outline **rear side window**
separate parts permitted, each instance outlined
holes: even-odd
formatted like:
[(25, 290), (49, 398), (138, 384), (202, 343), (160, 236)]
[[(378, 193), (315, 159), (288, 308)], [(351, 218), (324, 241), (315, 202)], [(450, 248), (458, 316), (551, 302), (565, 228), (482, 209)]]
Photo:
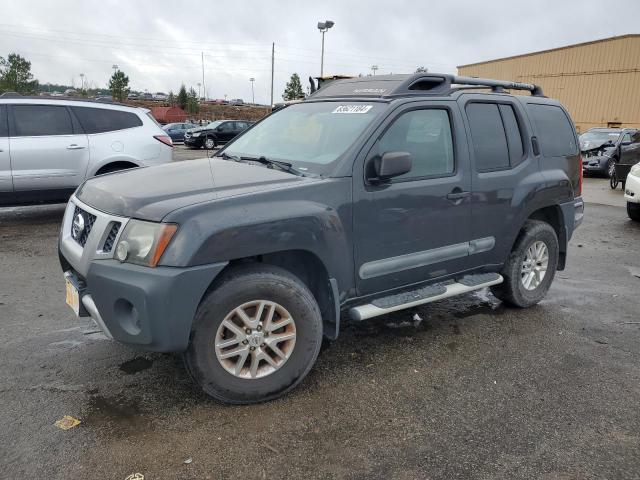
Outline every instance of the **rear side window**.
[(0, 105), (0, 137), (7, 137), (8, 135), (8, 126), (7, 119), (6, 108), (4, 105)]
[(557, 157), (577, 154), (577, 147), (572, 126), (565, 112), (559, 107), (551, 105), (533, 104), (529, 104), (528, 108), (538, 132), (538, 137), (544, 156)]
[(15, 130), (14, 136), (40, 136), (63, 135), (69, 135), (73, 134), (73, 128), (70, 114), (65, 106), (41, 105), (13, 105), (12, 107)]
[(473, 147), (475, 155), (476, 167), (478, 171), (487, 171), (508, 168), (510, 164), (507, 140), (501, 117), (499, 108), (497, 104), (481, 103), (471, 103), (466, 107), (466, 111), (470, 127)]
[(97, 108), (85, 107), (72, 107), (73, 111), (87, 134), (101, 133), (120, 130), (142, 126), (142, 121), (136, 114), (129, 112)]

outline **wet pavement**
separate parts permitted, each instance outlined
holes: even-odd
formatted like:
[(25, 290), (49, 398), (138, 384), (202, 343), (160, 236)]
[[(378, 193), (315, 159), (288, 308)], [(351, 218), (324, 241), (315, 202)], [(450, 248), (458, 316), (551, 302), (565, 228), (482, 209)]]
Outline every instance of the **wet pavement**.
[[(628, 220), (624, 208), (603, 204), (592, 192), (601, 190), (603, 179), (586, 180), (587, 217), (571, 243), (567, 270), (559, 273), (545, 301), (526, 311), (505, 308), (486, 290), (344, 327), (338, 340), (325, 345), (311, 374), (296, 390), (276, 402), (246, 407), (227, 407), (205, 397), (192, 386), (178, 356), (140, 352), (105, 339), (89, 319), (76, 319), (64, 303), (64, 284), (56, 255), (56, 238), (64, 206), (0, 209), (0, 425), (0, 478), (121, 479), (139, 471), (148, 479), (322, 478), (353, 479), (496, 479), (636, 479), (640, 477), (640, 227)], [(53, 425), (66, 414), (81, 420), (80, 425), (65, 431)]]

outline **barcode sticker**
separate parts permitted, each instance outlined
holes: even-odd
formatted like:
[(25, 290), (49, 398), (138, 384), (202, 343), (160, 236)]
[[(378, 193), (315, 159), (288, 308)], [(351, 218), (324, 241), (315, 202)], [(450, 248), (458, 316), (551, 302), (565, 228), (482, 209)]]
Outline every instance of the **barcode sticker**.
[(335, 108), (335, 110), (331, 113), (337, 113), (358, 114), (363, 114), (367, 112), (372, 109), (372, 105), (342, 105)]

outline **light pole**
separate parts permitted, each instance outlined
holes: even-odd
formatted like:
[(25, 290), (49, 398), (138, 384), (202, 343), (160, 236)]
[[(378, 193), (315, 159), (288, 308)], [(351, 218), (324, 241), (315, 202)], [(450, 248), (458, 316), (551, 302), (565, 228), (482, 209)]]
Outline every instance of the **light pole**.
[(371, 69), (373, 72), (374, 77), (376, 75), (376, 71), (380, 68), (376, 65), (372, 65)]
[(81, 79), (81, 91), (84, 92), (84, 73), (80, 73), (79, 75)]
[(114, 71), (115, 74), (117, 72), (119, 67), (117, 66), (119, 65), (116, 64), (112, 65), (112, 67)]
[(200, 86), (201, 88), (201, 83), (197, 83), (198, 89), (198, 101), (200, 101), (201, 97), (201, 93)]
[(250, 80), (252, 88), (252, 104), (255, 104), (254, 87), (255, 78), (253, 77), (252, 77), (248, 80)]
[(334, 26), (334, 22), (329, 20), (324, 21), (326, 22), (318, 22), (317, 27), (322, 34), (322, 39), (321, 62), (321, 66), (320, 75), (322, 78), (323, 74), (324, 49), (324, 38), (325, 34), (328, 30)]

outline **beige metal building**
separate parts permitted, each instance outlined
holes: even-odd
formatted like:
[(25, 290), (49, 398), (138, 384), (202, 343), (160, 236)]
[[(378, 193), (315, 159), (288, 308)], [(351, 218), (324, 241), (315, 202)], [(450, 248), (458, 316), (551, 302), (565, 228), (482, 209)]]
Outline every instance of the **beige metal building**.
[(559, 99), (569, 111), (579, 131), (598, 126), (623, 127), (640, 127), (640, 34), (630, 34), (548, 50), (466, 65), (458, 66), (459, 75), (484, 77), (540, 84), (546, 96)]

